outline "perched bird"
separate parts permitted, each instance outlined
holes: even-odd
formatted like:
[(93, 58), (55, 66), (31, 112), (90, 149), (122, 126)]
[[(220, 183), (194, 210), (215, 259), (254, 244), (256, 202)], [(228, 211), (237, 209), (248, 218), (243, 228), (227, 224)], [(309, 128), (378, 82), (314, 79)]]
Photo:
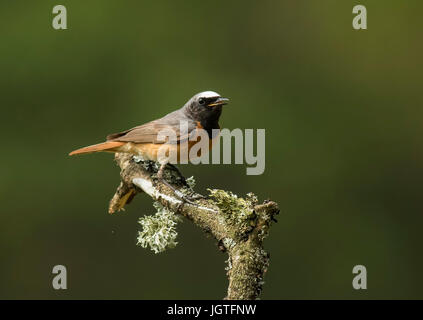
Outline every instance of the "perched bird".
[[(141, 125), (125, 131), (108, 135), (105, 142), (85, 147), (71, 152), (69, 155), (74, 155), (98, 152), (129, 153), (144, 158), (142, 159), (157, 161), (161, 164), (157, 177), (174, 190), (163, 178), (163, 173), (165, 168), (169, 161), (168, 158), (159, 156), (171, 152), (175, 152), (180, 160), (181, 151), (183, 151), (181, 147), (186, 145), (189, 151), (196, 141), (188, 141), (191, 136), (196, 133), (196, 130), (202, 129), (206, 131), (209, 139), (210, 149), (213, 145), (212, 141), (218, 136), (215, 129), (221, 129), (218, 122), (222, 112), (222, 106), (228, 103), (229, 100), (221, 97), (218, 93), (211, 91), (205, 91), (195, 95), (181, 108), (168, 114), (161, 118)], [(170, 130), (175, 133), (173, 139), (163, 140), (162, 133)], [(159, 152), (159, 149), (166, 143), (167, 153)], [(183, 124), (186, 130), (181, 130)]]

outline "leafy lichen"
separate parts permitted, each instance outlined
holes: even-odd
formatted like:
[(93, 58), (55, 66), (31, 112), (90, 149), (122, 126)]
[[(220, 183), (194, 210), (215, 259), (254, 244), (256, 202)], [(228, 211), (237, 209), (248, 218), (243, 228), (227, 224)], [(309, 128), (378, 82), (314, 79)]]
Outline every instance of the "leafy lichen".
[(231, 192), (218, 189), (209, 189), (211, 200), (219, 209), (222, 212), (227, 224), (228, 223), (237, 227), (232, 229), (235, 230), (230, 236), (234, 241), (238, 241), (241, 239), (253, 229), (256, 223), (256, 214), (254, 211), (254, 205), (258, 202), (256, 197), (253, 193), (247, 194), (246, 198), (239, 197)]
[(193, 176), (190, 177), (184, 180), (186, 184), (179, 190), (184, 196), (191, 196), (195, 195), (194, 187), (195, 187), (196, 182)]
[(241, 222), (253, 218), (254, 213), (253, 208), (253, 203), (251, 197), (246, 196), (246, 199), (239, 197), (231, 192), (218, 189), (209, 189), (210, 195), (214, 200), (214, 202), (224, 214), (227, 218)]
[(144, 248), (148, 247), (157, 254), (162, 252), (169, 248), (174, 248), (177, 244), (176, 240), (177, 236), (176, 225), (181, 219), (176, 215), (163, 206), (158, 202), (153, 204), (157, 211), (156, 215), (151, 215), (140, 218), (139, 221), (142, 227), (142, 231), (139, 231), (137, 240), (138, 240), (137, 244)]
[(158, 162), (153, 161), (144, 159), (144, 158), (139, 155), (137, 156), (133, 156), (133, 161), (142, 166), (145, 170), (150, 171), (158, 171), (160, 166)]
[(226, 264), (225, 271), (229, 272), (232, 268), (232, 264), (231, 259), (229, 256), (228, 258), (225, 262)]
[(236, 242), (231, 238), (224, 238), (222, 241), (224, 246), (225, 246), (226, 249), (230, 249), (234, 247), (236, 244)]
[(194, 176), (192, 176), (186, 179), (187, 186), (188, 185), (192, 190), (195, 186), (196, 182)]

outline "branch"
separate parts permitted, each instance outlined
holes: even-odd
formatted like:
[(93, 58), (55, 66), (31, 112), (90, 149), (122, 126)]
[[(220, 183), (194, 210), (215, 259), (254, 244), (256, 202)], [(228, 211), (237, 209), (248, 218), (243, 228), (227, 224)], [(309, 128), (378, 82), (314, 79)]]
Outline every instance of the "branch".
[[(109, 214), (124, 209), (125, 204), (129, 203), (137, 193), (144, 192), (157, 201), (166, 209), (172, 212), (183, 216), (208, 233), (216, 239), (220, 250), (229, 253), (227, 272), (229, 280), (229, 285), (226, 299), (257, 299), (262, 290), (263, 278), (269, 264), (269, 255), (263, 250), (263, 240), (267, 236), (270, 225), (279, 211), (277, 203), (270, 201), (266, 201), (262, 204), (258, 204), (257, 198), (252, 194), (248, 194), (246, 198), (240, 198), (230, 192), (219, 190), (210, 190), (211, 194), (209, 199), (196, 194), (176, 168), (167, 167), (164, 177), (177, 191), (175, 192), (156, 178), (158, 167), (154, 162), (141, 160), (127, 154), (116, 154), (115, 159), (121, 170), (121, 182), (115, 194), (110, 202)], [(192, 203), (181, 200), (184, 195), (201, 198)]]

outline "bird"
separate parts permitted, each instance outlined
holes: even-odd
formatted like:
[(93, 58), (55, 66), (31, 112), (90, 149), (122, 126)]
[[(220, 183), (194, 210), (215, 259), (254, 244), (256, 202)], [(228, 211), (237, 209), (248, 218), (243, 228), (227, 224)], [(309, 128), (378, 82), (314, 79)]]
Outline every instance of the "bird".
[[(188, 146), (188, 152), (195, 144), (198, 140), (191, 141), (191, 137), (197, 135), (200, 130), (204, 130), (209, 141), (209, 149), (211, 149), (219, 135), (219, 120), (222, 113), (222, 107), (228, 103), (230, 99), (221, 97), (221, 95), (213, 91), (205, 91), (196, 94), (191, 98), (180, 108), (160, 118), (132, 128), (124, 131), (107, 135), (105, 142), (84, 147), (73, 151), (69, 153), (70, 156), (100, 152), (125, 153), (139, 156), (144, 159), (158, 162), (160, 166), (156, 177), (173, 190), (176, 191), (163, 177), (164, 170), (169, 163), (169, 157), (162, 156), (174, 152), (177, 156), (177, 161), (181, 160), (182, 146)], [(167, 139), (163, 139), (163, 132), (174, 132), (173, 138), (169, 135)], [(166, 152), (160, 152), (160, 148), (165, 145)], [(180, 129), (183, 128), (181, 124), (185, 125), (185, 130)], [(203, 156), (199, 152), (196, 157)]]

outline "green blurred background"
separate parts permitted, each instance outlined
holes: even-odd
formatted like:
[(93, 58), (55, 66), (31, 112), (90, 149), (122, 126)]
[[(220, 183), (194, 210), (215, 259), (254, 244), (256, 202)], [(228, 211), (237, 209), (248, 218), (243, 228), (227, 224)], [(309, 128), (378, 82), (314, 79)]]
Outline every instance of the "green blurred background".
[[(161, 116), (180, 106), (196, 92), (213, 89), (232, 101), (225, 110), (220, 124), (227, 128), (266, 128), (266, 170), (262, 176), (246, 176), (244, 165), (190, 165), (180, 168), (187, 176), (194, 175), (202, 192), (208, 187), (228, 189), (240, 195), (253, 191), (263, 200), (267, 197), (279, 202), (282, 212), (264, 245), (271, 255), (271, 263), (266, 278), (262, 299), (391, 298), (423, 298), (422, 211), (423, 154), (422, 143), (422, 52), (422, 1), (154, 1), (13, 1), (0, 2), (0, 93), (2, 145), (1, 167), (0, 262), (0, 299), (79, 299), (212, 299), (225, 297), (227, 282), (224, 269), (226, 255), (217, 251), (215, 242), (187, 221), (179, 225), (179, 246), (158, 256), (135, 245), (140, 215), (154, 213), (151, 199), (139, 195), (125, 212), (114, 215), (107, 214), (108, 203), (119, 181), (119, 171), (108, 153), (69, 158), (68, 152), (78, 147), (103, 141), (106, 134), (126, 129)], [(51, 285), (53, 265), (62, 264), (68, 268), (68, 291), (55, 291)], [(357, 31), (352, 28), (352, 7), (357, 4), (365, 4), (368, 11), (368, 31)], [(357, 291), (352, 288), (352, 267), (358, 264), (366, 265), (368, 272), (368, 291)], [(53, 5), (65, 4), (68, 11), (68, 30), (58, 31), (51, 27)]]

